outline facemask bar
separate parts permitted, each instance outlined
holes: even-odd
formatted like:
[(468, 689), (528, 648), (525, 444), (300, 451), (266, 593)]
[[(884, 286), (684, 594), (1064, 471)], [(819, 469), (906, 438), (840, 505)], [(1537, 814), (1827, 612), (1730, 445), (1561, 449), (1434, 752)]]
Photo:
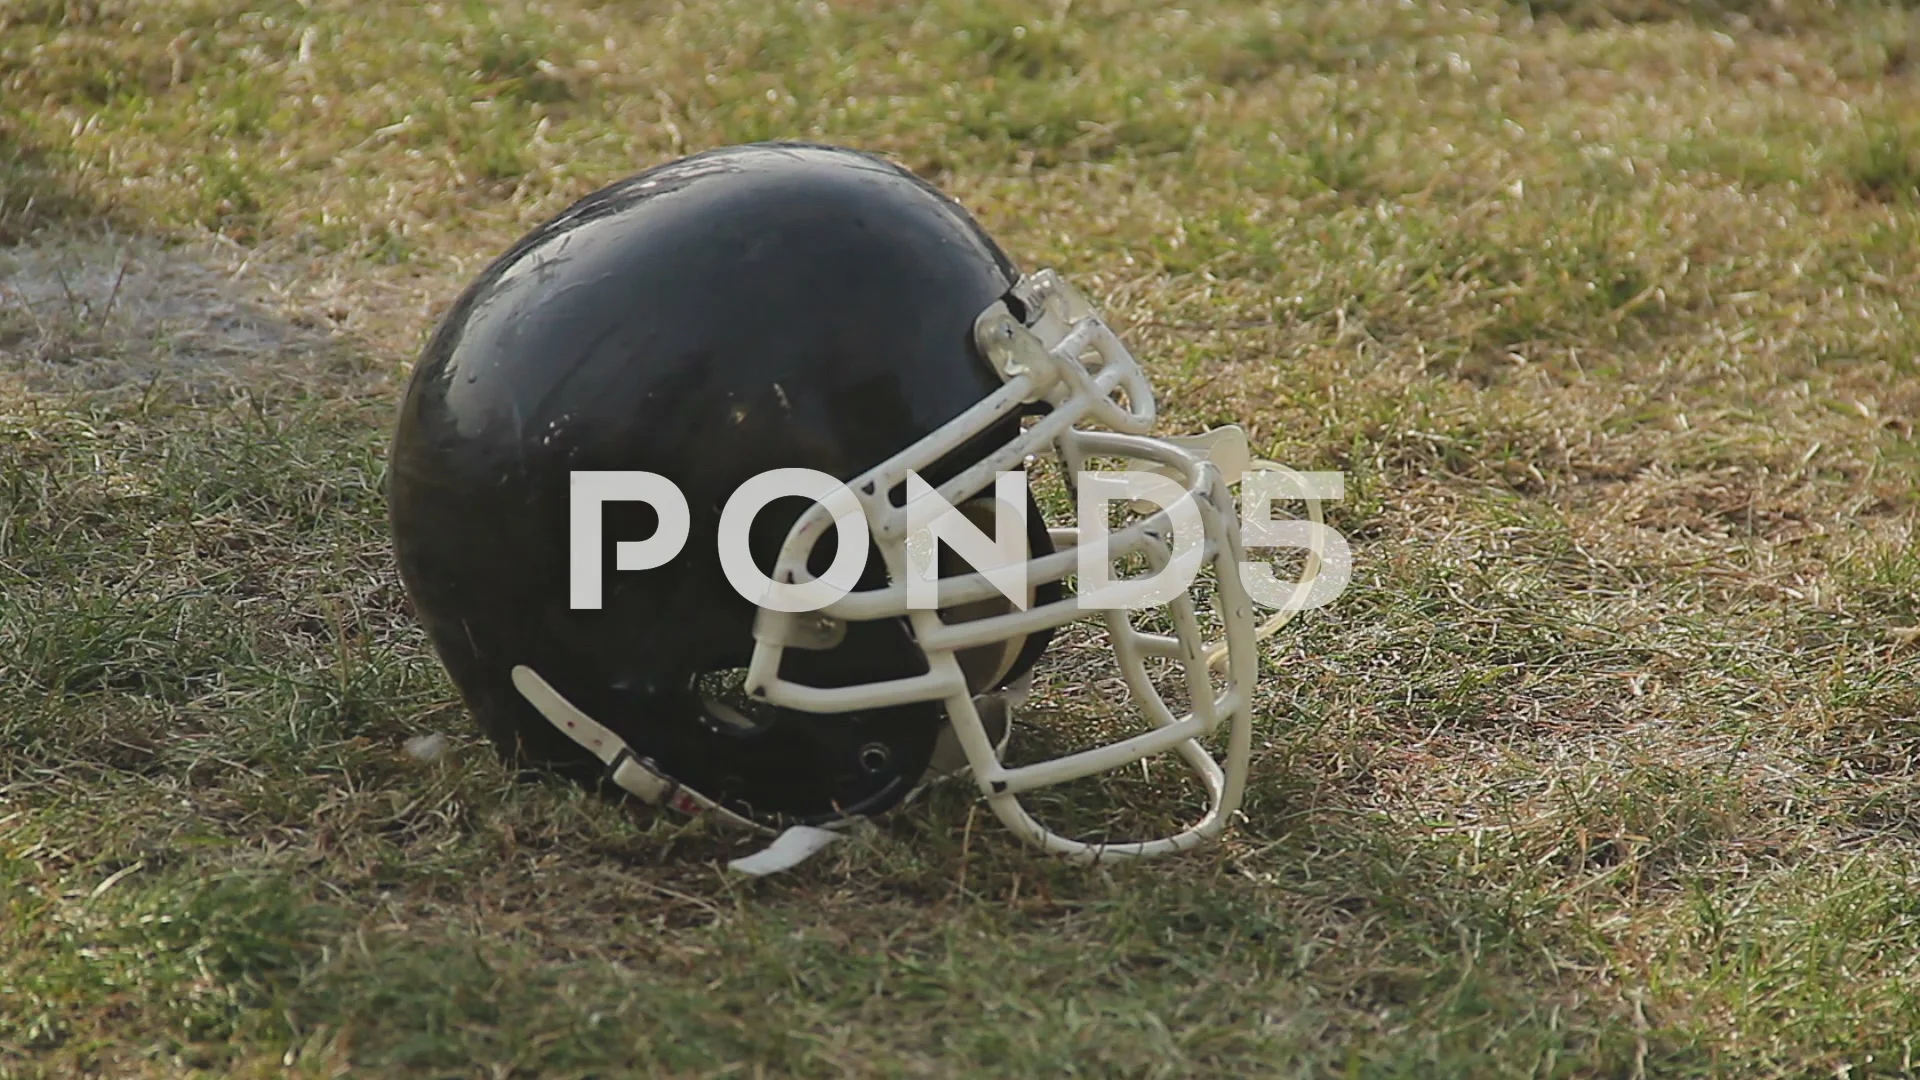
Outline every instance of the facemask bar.
[[(1198, 447), (1143, 437), (1155, 420), (1152, 391), (1139, 365), (1082, 295), (1050, 271), (1040, 271), (1017, 284), (1012, 293), (1029, 314), (1025, 325), (1000, 301), (975, 320), (975, 344), (1005, 380), (1001, 388), (925, 438), (850, 483), (889, 571), (890, 586), (850, 594), (816, 612), (789, 614), (762, 608), (755, 626), (756, 645), (744, 686), (748, 694), (785, 707), (827, 714), (940, 700), (983, 797), (1012, 831), (1044, 849), (1081, 861), (1157, 855), (1190, 848), (1218, 834), (1237, 810), (1244, 788), (1251, 741), (1250, 694), (1258, 673), (1252, 607), (1239, 575), (1242, 552), (1229, 482)], [(1074, 468), (1091, 457), (1114, 458), (1176, 479), (1197, 508), (1203, 532), (1201, 561), (1215, 570), (1214, 611), (1226, 630), (1223, 642), (1205, 641), (1191, 595), (1184, 590), (1165, 605), (1173, 635), (1137, 631), (1126, 610), (1100, 611), (1134, 702), (1150, 725), (1141, 735), (1016, 769), (1001, 764), (957, 659), (959, 650), (1016, 639), (1092, 615), (1073, 598), (950, 625), (932, 608), (908, 609), (907, 510), (893, 505), (889, 494), (906, 480), (1030, 403), (1045, 401), (1052, 409), (1029, 428), (936, 489), (955, 506), (991, 487), (998, 473), (1019, 468), (1029, 457), (1049, 451)], [(1091, 844), (1061, 836), (1035, 821), (1018, 800), (1026, 792), (1104, 772), (1168, 751), (1178, 753), (1206, 790), (1208, 809), (1198, 823), (1172, 836), (1146, 842)], [(819, 647), (843, 621), (906, 617), (930, 667), (923, 675), (850, 687), (811, 687), (779, 677), (784, 649)], [(1110, 533), (1109, 558), (1141, 555), (1155, 573), (1171, 559), (1171, 516), (1162, 510)], [(775, 564), (774, 581), (808, 582), (807, 558), (832, 524), (831, 512), (816, 504), (791, 528)], [(1028, 561), (1029, 585), (1060, 580), (1078, 570), (1078, 529), (1054, 529), (1055, 552)], [(1192, 712), (1176, 718), (1146, 672), (1148, 657), (1170, 658), (1181, 671)], [(936, 585), (938, 610), (999, 595), (984, 574), (942, 578)], [(1224, 767), (1198, 742), (1224, 720), (1231, 723)], [(1215, 687), (1212, 660), (1226, 652), (1224, 686)], [(1111, 430), (1080, 430), (1085, 421)]]

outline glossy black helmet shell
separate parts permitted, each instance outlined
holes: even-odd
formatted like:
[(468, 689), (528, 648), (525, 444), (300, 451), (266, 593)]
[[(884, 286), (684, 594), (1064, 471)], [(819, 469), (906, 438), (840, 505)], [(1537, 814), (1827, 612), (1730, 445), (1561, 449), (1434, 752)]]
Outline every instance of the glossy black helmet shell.
[[(812, 821), (884, 810), (924, 775), (943, 716), (937, 703), (825, 716), (763, 707), (751, 715), (707, 705), (751, 653), (755, 608), (726, 582), (715, 549), (720, 510), (739, 483), (770, 468), (798, 466), (848, 479), (901, 451), (995, 389), (999, 379), (972, 346), (972, 321), (1019, 279), (1013, 264), (957, 203), (899, 167), (856, 151), (813, 145), (764, 144), (718, 149), (651, 169), (592, 194), (528, 235), (478, 276), (445, 317), (413, 372), (390, 448), (390, 516), (401, 577), (433, 645), (480, 725), (511, 762), (550, 766), (590, 782), (600, 768), (513, 690), (510, 669), (525, 664), (673, 778), (759, 820)], [(677, 558), (650, 572), (614, 572), (612, 542), (647, 538), (654, 516), (644, 504), (607, 504), (601, 610), (569, 608), (568, 477), (575, 470), (646, 470), (674, 480), (691, 506), (691, 536)], [(789, 653), (783, 673), (818, 686), (901, 678), (927, 669), (903, 624), (855, 624), (835, 650)], [(758, 516), (750, 545), (764, 571), (804, 503), (781, 499)], [(1011, 430), (962, 449), (936, 471), (959, 469)], [(1046, 549), (1044, 521), (1030, 508), (1035, 552)], [(1018, 667), (1028, 667), (1045, 640), (1028, 642)], [(862, 587), (885, 581), (876, 556)]]

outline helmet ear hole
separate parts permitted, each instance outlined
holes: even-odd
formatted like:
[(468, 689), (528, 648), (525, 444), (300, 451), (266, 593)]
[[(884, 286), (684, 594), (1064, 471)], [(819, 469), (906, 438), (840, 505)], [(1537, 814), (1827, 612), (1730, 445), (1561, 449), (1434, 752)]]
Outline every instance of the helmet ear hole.
[(861, 747), (858, 753), (858, 758), (861, 768), (869, 774), (876, 774), (885, 771), (892, 763), (893, 756), (891, 750), (886, 744), (878, 742), (870, 742)]

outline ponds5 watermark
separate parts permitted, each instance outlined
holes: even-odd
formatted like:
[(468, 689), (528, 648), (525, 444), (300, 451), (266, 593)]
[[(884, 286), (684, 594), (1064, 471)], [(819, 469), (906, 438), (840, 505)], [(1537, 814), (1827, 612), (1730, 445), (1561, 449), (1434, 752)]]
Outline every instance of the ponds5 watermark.
[[(723, 506), (717, 530), (717, 552), (722, 570), (736, 591), (759, 607), (786, 612), (818, 611), (853, 592), (867, 563), (872, 529), (863, 503), (845, 483), (815, 469), (785, 468), (761, 473), (739, 486)], [(1075, 474), (1077, 604), (1088, 611), (1157, 607), (1190, 588), (1204, 561), (1206, 532), (1195, 493), (1164, 474), (1141, 471), (1083, 471)], [(992, 534), (915, 472), (906, 478), (906, 598), (911, 609), (938, 608), (938, 547), (943, 543), (1019, 610), (1027, 607), (1030, 562), (1028, 473), (1010, 470), (997, 474), (992, 497)], [(1333, 502), (1345, 496), (1341, 472), (1250, 471), (1242, 480), (1236, 518), (1242, 548), (1249, 551), (1300, 550), (1319, 561), (1310, 589), (1276, 578), (1270, 561), (1244, 560), (1238, 566), (1248, 597), (1265, 608), (1312, 609), (1336, 600), (1351, 581), (1351, 546), (1338, 530), (1319, 521), (1273, 517), (1273, 504), (1282, 501)], [(635, 572), (661, 568), (682, 552), (691, 534), (691, 508), (673, 480), (649, 471), (580, 471), (571, 474), (569, 532), (569, 600), (575, 610), (598, 610), (603, 600), (603, 507), (609, 502), (640, 502), (653, 507), (659, 523), (648, 539), (615, 541), (614, 571)], [(834, 520), (838, 546), (828, 571), (808, 581), (775, 582), (757, 566), (749, 549), (750, 526), (767, 504), (791, 496), (821, 504)], [(1149, 574), (1115, 578), (1109, 507), (1117, 501), (1156, 510), (1165, 523), (1155, 534), (1165, 556)]]

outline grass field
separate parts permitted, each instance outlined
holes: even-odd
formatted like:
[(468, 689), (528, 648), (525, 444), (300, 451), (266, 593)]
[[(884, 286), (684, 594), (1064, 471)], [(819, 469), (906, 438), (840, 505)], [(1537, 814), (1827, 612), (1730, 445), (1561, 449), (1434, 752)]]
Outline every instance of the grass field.
[[(341, 0), (0, 0), (0, 1075), (744, 1076), (801, 1075), (1910, 1076), (1920, 1024), (1920, 447), (1920, 11), (1847, 0), (1218, 3), (1075, 2), (352, 3)], [(1187, 859), (1093, 871), (1046, 863), (948, 789), (784, 877), (745, 883), (720, 870), (736, 839), (507, 777), (463, 715), (404, 608), (386, 544), (380, 480), (387, 424), (413, 354), (463, 283), (521, 232), (603, 183), (685, 151), (790, 136), (883, 150), (958, 195), (1026, 266), (1058, 265), (1094, 293), (1152, 369), (1171, 431), (1241, 421), (1268, 457), (1349, 477), (1333, 520), (1355, 544), (1354, 587), (1270, 642), (1248, 816), (1229, 842)], [(1081, 786), (1051, 809), (1080, 823), (1143, 819), (1144, 779)], [(401, 748), (423, 732), (447, 733), (452, 749), (426, 764)]]

